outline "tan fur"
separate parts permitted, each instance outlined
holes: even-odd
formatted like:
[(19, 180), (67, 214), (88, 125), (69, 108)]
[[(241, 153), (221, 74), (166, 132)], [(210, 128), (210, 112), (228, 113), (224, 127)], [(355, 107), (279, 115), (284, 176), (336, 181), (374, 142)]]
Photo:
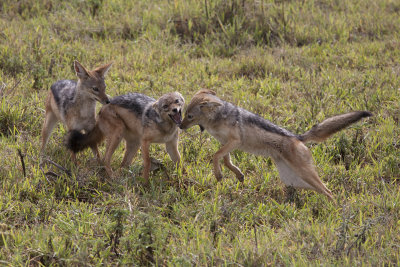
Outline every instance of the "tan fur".
[(321, 142), (327, 139), (331, 135), (343, 129), (349, 125), (359, 120), (361, 116), (370, 116), (373, 114), (365, 114), (358, 112), (349, 112), (349, 113), (338, 115), (327, 119), (320, 123), (316, 125), (310, 130), (303, 134), (301, 136), (303, 142), (310, 142), (312, 141), (317, 142)]
[[(69, 99), (65, 94), (65, 91), (60, 91), (59, 96), (66, 104), (64, 105), (58, 104), (52, 91), (50, 90), (47, 96), (45, 104), (45, 120), (42, 128), (41, 141), (42, 139), (41, 151), (43, 153), (54, 126), (60, 121), (65, 125), (68, 131), (74, 130), (81, 131), (90, 131), (95, 126), (95, 110), (96, 100), (104, 104), (110, 102), (105, 92), (106, 86), (105, 87), (104, 77), (111, 66), (112, 63), (101, 66), (90, 72), (77, 61), (75, 61), (74, 66), (78, 80), (75, 89), (76, 94), (73, 100)], [(97, 146), (92, 148), (94, 154), (98, 156)], [(72, 153), (72, 158), (75, 162), (75, 153)]]
[(184, 130), (198, 124), (223, 144), (213, 157), (213, 164), (214, 174), (219, 182), (222, 178), (219, 162), (222, 157), (226, 166), (232, 171), (241, 182), (244, 176), (238, 167), (231, 163), (229, 153), (235, 149), (239, 149), (256, 155), (271, 156), (277, 166), (282, 181), (287, 185), (299, 188), (311, 189), (325, 195), (331, 200), (333, 199), (332, 193), (323, 183), (316, 172), (311, 153), (303, 142), (316, 141), (322, 141), (334, 133), (357, 121), (363, 117), (367, 117), (373, 115), (365, 111), (353, 112), (332, 117), (315, 126), (309, 131), (302, 135), (296, 135), (287, 131), (256, 115), (222, 100), (217, 97), (214, 92), (202, 89), (196, 93), (189, 104), (185, 113), (185, 117), (180, 127)]
[[(179, 130), (178, 125), (168, 116), (171, 114), (180, 113), (184, 103), (183, 96), (176, 92), (163, 95), (158, 101), (149, 104), (146, 109), (158, 110), (159, 120), (157, 122), (153, 115), (146, 115), (144, 110), (143, 114), (139, 114), (127, 108), (119, 106), (113, 103), (103, 106), (98, 115), (96, 125), (93, 131), (99, 129), (102, 135), (97, 136), (97, 140), (90, 141), (90, 143), (82, 142), (88, 146), (100, 142), (104, 135), (106, 142), (106, 150), (103, 162), (107, 173), (109, 177), (113, 177), (113, 172), (111, 168), (111, 157), (123, 138), (126, 142), (126, 151), (120, 167), (128, 167), (140, 146), (142, 150), (143, 164), (143, 176), (148, 183), (151, 164), (149, 150), (150, 144), (155, 143), (164, 143), (166, 147), (167, 152), (174, 163), (180, 164), (180, 154), (178, 150)], [(90, 132), (88, 137), (82, 137), (90, 139)], [(163, 107), (161, 111), (158, 106)], [(176, 103), (177, 98), (180, 102)]]

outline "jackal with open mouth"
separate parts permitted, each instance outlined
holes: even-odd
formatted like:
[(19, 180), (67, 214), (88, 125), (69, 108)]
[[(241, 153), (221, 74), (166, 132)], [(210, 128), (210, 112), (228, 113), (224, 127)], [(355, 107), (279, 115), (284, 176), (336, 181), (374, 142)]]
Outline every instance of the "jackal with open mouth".
[(123, 138), (126, 142), (126, 151), (120, 167), (128, 167), (140, 146), (142, 151), (144, 169), (143, 170), (143, 176), (148, 183), (151, 162), (149, 152), (149, 147), (151, 143), (164, 143), (166, 147), (167, 152), (174, 163), (179, 164), (181, 156), (178, 150), (179, 130), (179, 126), (182, 121), (182, 108), (184, 104), (184, 99), (180, 93), (176, 92), (172, 92), (163, 95), (157, 100), (143, 94), (137, 93), (131, 93), (113, 98), (108, 105), (103, 106), (98, 115), (95, 128), (86, 135), (76, 131), (69, 134), (67, 138), (67, 147), (73, 151), (77, 152), (86, 148), (95, 146), (106, 137), (106, 150), (103, 162), (108, 175), (112, 178), (112, 170), (110, 164), (112, 155)]

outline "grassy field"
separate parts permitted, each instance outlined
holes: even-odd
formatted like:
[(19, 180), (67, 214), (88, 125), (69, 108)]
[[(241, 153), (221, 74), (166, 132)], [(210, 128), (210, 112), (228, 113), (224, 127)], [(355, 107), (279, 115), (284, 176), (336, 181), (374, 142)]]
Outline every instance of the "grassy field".
[[(22, 1), (2, 0), (0, 7), (0, 266), (96, 266), (100, 265), (213, 266), (282, 266), (289, 265), (400, 266), (400, 127), (400, 2), (393, 0), (336, 1), (332, 0), (292, 1), (244, 0), (167, 0), (137, 1), (121, 0)], [(210, 161), (220, 144), (207, 133), (200, 133), (198, 126), (182, 133), (179, 147), (187, 173), (176, 171), (163, 146), (152, 145), (151, 156), (162, 162), (164, 167), (152, 173), (150, 186), (146, 187), (141, 176), (142, 160), (139, 152), (129, 170), (118, 170), (125, 149), (121, 145), (114, 155), (112, 165), (118, 176), (113, 180), (108, 180), (89, 150), (78, 155), (79, 166), (74, 166), (63, 143), (65, 128), (61, 125), (55, 129), (42, 159), (39, 154), (41, 128), (44, 117), (44, 100), (50, 86), (57, 79), (75, 79), (72, 62), (76, 59), (90, 68), (114, 61), (106, 80), (109, 95), (114, 96), (128, 92), (140, 92), (156, 98), (173, 90), (181, 92), (187, 103), (199, 88), (212, 88), (222, 98), (254, 112), (296, 133), (302, 133), (329, 116), (354, 110), (369, 110), (375, 115), (339, 133), (324, 143), (310, 146), (319, 175), (336, 196), (333, 203), (315, 192), (285, 188), (271, 159), (234, 151), (232, 159), (246, 175), (244, 184), (238, 183), (234, 175), (225, 168), (223, 181), (217, 184)]]

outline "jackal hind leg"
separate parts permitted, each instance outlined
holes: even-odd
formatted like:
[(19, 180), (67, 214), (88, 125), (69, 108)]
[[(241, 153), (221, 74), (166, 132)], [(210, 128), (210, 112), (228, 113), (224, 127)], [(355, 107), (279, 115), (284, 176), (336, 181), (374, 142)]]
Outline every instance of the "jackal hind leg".
[(56, 124), (58, 121), (57, 117), (56, 116), (52, 111), (48, 111), (47, 113), (46, 111), (45, 120), (42, 129), (41, 136), (42, 142), (41, 149), (41, 153), (43, 153), (46, 145), (53, 129)]
[(284, 161), (280, 160), (276, 161), (281, 178), (288, 185), (292, 185), (295, 187), (302, 188), (311, 189), (326, 196), (331, 200), (333, 200), (333, 196), (331, 191), (327, 188), (318, 175), (314, 165), (312, 155), (308, 148), (301, 142), (297, 140), (292, 140), (290, 149), (282, 154)]
[(101, 158), (98, 148), (97, 144), (96, 144), (94, 145), (93, 145), (90, 147), (94, 156), (98, 162), (101, 162)]
[(111, 135), (107, 137), (106, 152), (105, 151), (104, 161), (104, 165), (107, 173), (110, 178), (112, 177), (111, 160), (113, 154), (120, 143), (122, 139), (122, 135), (123, 129), (121, 128), (115, 128)]
[(133, 139), (130, 138), (126, 139), (126, 151), (123, 159), (121, 163), (121, 167), (124, 168), (128, 168), (130, 165), (134, 156), (135, 156), (140, 146), (140, 141)]
[(78, 165), (78, 163), (76, 157), (76, 153), (75, 153), (71, 151), (71, 159), (74, 164), (74, 165)]

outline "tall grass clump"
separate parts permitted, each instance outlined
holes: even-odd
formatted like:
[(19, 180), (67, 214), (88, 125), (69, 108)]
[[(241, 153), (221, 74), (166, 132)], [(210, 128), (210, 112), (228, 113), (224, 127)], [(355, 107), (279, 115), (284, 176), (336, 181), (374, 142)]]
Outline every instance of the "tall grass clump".
[[(275, 47), (285, 44), (292, 46), (301, 46), (326, 42), (352, 41), (365, 39), (374, 40), (380, 39), (384, 35), (389, 35), (399, 30), (397, 23), (396, 8), (392, 4), (369, 2), (358, 3), (348, 2), (336, 5), (331, 1), (306, 1), (302, 5), (289, 1), (252, 1), (232, 0), (228, 1), (214, 0), (202, 1), (174, 2), (173, 15), (173, 33), (177, 34), (183, 41), (207, 44), (206, 46), (211, 46), (220, 55), (230, 56), (241, 48), (253, 45), (263, 45)], [(376, 9), (390, 12), (384, 16)], [(346, 21), (337, 18), (345, 16)], [(362, 12), (356, 12), (358, 8), (362, 8)]]

